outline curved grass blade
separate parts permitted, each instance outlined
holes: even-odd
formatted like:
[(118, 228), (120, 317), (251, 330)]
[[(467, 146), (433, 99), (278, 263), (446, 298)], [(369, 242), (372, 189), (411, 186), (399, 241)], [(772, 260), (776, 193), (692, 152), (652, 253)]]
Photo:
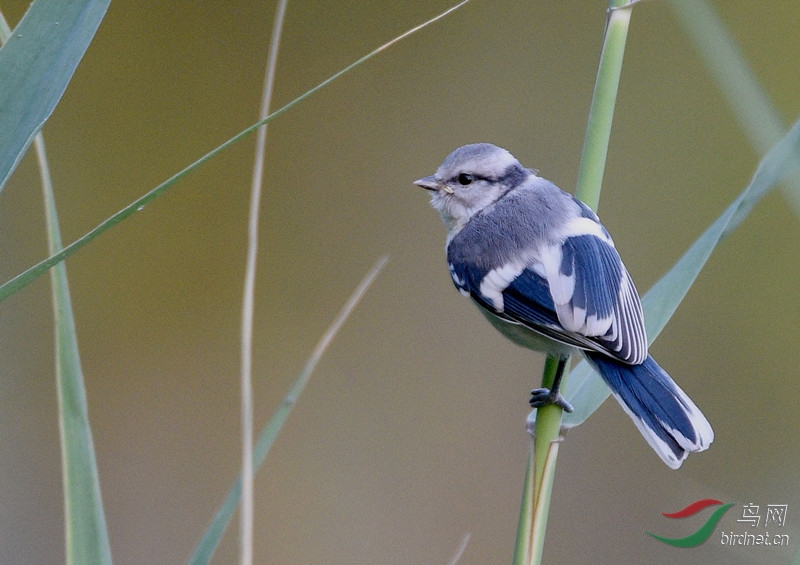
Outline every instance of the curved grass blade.
[[(55, 334), (56, 370), (65, 513), (66, 563), (77, 565), (87, 563), (111, 565), (111, 552), (102, 501), (97, 466), (88, 414), (88, 407), (65, 263), (60, 263), (51, 272)], [(60, 233), (42, 134), (35, 137), (35, 146), (42, 173), (49, 248), (51, 252), (57, 252), (61, 247)]]
[[(242, 309), (240, 354), (241, 358), (241, 414), (242, 446), (241, 477), (242, 489), (240, 519), (240, 565), (253, 565), (254, 504), (253, 449), (253, 407), (252, 384), (253, 331), (255, 302), (255, 287), (257, 266), (260, 214), (266, 153), (267, 128), (267, 124), (258, 129), (251, 189)], [(268, 116), (274, 86), (278, 54), (288, 0), (279, 0), (276, 11), (268, 55), (261, 101), (260, 120)]]
[[(297, 379), (259, 436), (254, 452), (253, 463), (253, 472), (256, 473), (265, 460), (274, 442), (316, 367), (333, 339), (387, 262), (389, 256), (382, 256), (373, 266), (352, 294), (336, 318), (317, 345)], [(239, 503), (242, 493), (242, 480), (240, 475), (235, 482), (228, 495), (207, 529), (189, 561), (188, 565), (205, 565), (209, 563)]]
[[(785, 122), (748, 64), (744, 54), (718, 15), (713, 5), (707, 0), (670, 0), (669, 4), (687, 35), (694, 41), (697, 51), (705, 63), (709, 73), (719, 85), (720, 91), (727, 99), (742, 130), (753, 148), (762, 156), (786, 131)], [(793, 176), (784, 182), (784, 194), (796, 214), (800, 214), (800, 176)]]
[(61, 2), (37, 0), (30, 7), (0, 51), (0, 163), (0, 191), (22, 158), (33, 139), (50, 115), (63, 94), (107, 10), (110, 0), (92, 0)]
[[(642, 299), (648, 337), (651, 343), (665, 326), (688, 291), (718, 243), (741, 223), (760, 199), (787, 176), (800, 168), (800, 119), (787, 134), (770, 150), (761, 162), (748, 186), (711, 226), (699, 238), (664, 277), (655, 284)], [(587, 419), (602, 403), (609, 394), (608, 388), (584, 360), (570, 373), (563, 390), (564, 397), (575, 407), (574, 412), (564, 415), (562, 425), (567, 428), (577, 426)]]
[(0, 302), (4, 300), (43, 274), (48, 270), (74, 253), (103, 233), (126, 219), (170, 188), (188, 174), (223, 151), (229, 148), (310, 96), (378, 54), (403, 39), (446, 16), (466, 4), (469, 0), (462, 1), (427, 21), (405, 32), (367, 54), (272, 113), (267, 117), (246, 128), (157, 186), (147, 193), (108, 218), (91, 230), (56, 253), (34, 265), (0, 286)]
[[(100, 490), (82, 371), (65, 265), (60, 264), (51, 272), (55, 330), (56, 370), (65, 511), (66, 562), (70, 564), (86, 563), (111, 564), (111, 554)], [(53, 190), (43, 136), (39, 132), (34, 141), (42, 180), (49, 253), (56, 253), (62, 246)], [(4, 18), (0, 14), (0, 38), (3, 42), (9, 37), (10, 31)]]

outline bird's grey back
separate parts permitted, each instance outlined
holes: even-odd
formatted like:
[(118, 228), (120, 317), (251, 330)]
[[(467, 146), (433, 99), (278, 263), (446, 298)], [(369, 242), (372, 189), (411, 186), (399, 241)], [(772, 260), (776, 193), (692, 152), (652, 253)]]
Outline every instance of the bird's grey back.
[[(560, 234), (564, 217), (569, 219), (580, 206), (573, 198), (548, 180), (530, 175), (526, 182), (510, 190), (495, 202), (474, 215), (452, 240), (458, 244), (449, 246), (448, 255), (449, 261), (471, 263), (482, 269), (490, 270), (521, 256), (533, 257), (537, 254), (536, 250), (542, 245), (555, 243), (547, 235)], [(528, 214), (520, 214), (520, 210), (533, 211)]]

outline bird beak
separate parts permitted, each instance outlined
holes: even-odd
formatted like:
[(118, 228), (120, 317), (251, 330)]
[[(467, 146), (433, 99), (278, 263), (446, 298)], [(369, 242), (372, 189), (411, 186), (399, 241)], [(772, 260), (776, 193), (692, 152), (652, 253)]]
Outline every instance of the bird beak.
[(435, 176), (431, 175), (422, 178), (412, 183), (418, 186), (427, 190), (437, 192), (441, 190), (452, 195), (453, 191), (448, 187), (440, 183), (436, 180)]

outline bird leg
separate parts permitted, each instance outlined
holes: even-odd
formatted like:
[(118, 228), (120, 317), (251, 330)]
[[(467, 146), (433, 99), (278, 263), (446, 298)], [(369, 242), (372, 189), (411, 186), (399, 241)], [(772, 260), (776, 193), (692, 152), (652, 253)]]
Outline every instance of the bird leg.
[(549, 405), (553, 404), (559, 407), (566, 412), (572, 412), (573, 408), (563, 397), (560, 393), (559, 389), (566, 365), (568, 357), (559, 358), (553, 383), (551, 389), (543, 388), (538, 388), (531, 391), (530, 406), (537, 409)]

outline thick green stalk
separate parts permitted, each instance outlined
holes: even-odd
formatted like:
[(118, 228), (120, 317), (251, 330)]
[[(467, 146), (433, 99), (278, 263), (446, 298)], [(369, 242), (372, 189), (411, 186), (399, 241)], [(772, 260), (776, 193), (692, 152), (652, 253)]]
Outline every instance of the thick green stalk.
[[(526, 476), (514, 561), (514, 565), (526, 565), (540, 562), (544, 546), (544, 538), (547, 522), (550, 499), (555, 472), (558, 445), (561, 439), (560, 432), (562, 411), (559, 407), (552, 405), (537, 410), (533, 438)], [(546, 388), (552, 388), (559, 359), (548, 356), (541, 385)], [(568, 372), (568, 365), (563, 371)]]
[[(575, 195), (593, 209), (597, 209), (605, 166), (618, 87), (631, 13), (632, 3), (616, 0), (611, 0), (608, 19), (589, 116)], [(533, 518), (521, 515), (514, 564), (541, 564), (548, 513), (554, 480), (559, 441), (562, 411), (554, 405), (537, 410), (533, 434), (533, 456), (529, 458), (529, 467), (527, 475), (522, 514), (529, 508)], [(542, 382), (545, 388), (552, 384), (557, 359), (548, 357)]]
[(609, 14), (587, 126), (575, 196), (595, 210), (598, 205), (610, 137), (614, 111), (631, 13), (633, 4), (611, 0)]
[(525, 479), (519, 519), (517, 531), (517, 535), (513, 565), (528, 565), (531, 561), (530, 555), (532, 542), (531, 535), (533, 529), (534, 507), (533, 496), (534, 488), (534, 470), (535, 464), (533, 460), (534, 451), (533, 444), (533, 438), (531, 438), (531, 447), (529, 453), (528, 462)]

